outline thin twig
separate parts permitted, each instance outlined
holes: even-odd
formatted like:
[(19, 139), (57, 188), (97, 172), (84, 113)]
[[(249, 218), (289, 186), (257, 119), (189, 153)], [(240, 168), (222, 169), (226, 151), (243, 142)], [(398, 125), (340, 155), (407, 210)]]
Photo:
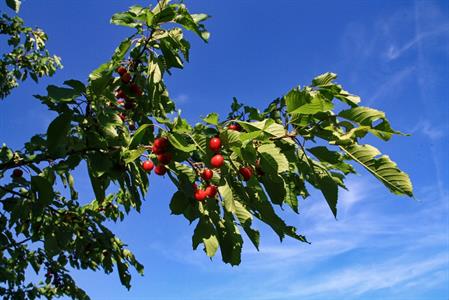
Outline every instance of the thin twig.
[(43, 154), (38, 156), (34, 159), (28, 160), (22, 158), (18, 160), (13, 159), (4, 163), (0, 163), (0, 171), (4, 171), (9, 169), (32, 164), (35, 164), (46, 161), (53, 161), (64, 158), (71, 155), (80, 154), (85, 154), (91, 151), (99, 151), (97, 152), (106, 151), (116, 151), (120, 149), (116, 147), (112, 147), (104, 149), (98, 148), (84, 148), (84, 149), (68, 151), (66, 154), (59, 156), (53, 156), (49, 154)]
[(1, 189), (7, 192), (17, 196), (29, 199), (30, 199), (32, 198), (28, 196), (17, 192), (13, 190), (3, 187), (5, 186), (0, 186), (0, 190)]

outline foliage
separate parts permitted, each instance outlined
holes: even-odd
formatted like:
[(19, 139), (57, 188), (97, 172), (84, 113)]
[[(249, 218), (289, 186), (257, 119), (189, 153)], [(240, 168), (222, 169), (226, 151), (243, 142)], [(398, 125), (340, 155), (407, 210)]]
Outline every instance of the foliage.
[[(308, 242), (294, 227), (285, 223), (275, 210), (275, 206), (289, 206), (295, 213), (299, 211), (298, 197), (307, 198), (312, 187), (321, 191), (333, 214), (337, 215), (338, 190), (343, 187), (346, 176), (355, 172), (354, 165), (360, 164), (395, 194), (412, 196), (412, 187), (409, 177), (392, 161), (372, 146), (360, 142), (368, 133), (386, 141), (399, 132), (392, 129), (383, 112), (359, 105), (360, 99), (346, 91), (336, 82), (336, 74), (326, 73), (315, 78), (310, 86), (296, 87), (270, 103), (262, 110), (233, 101), (230, 114), (224, 118), (213, 112), (192, 126), (179, 115), (169, 118), (176, 110), (164, 81), (164, 76), (174, 68), (182, 69), (189, 58), (190, 45), (183, 35), (183, 29), (194, 32), (206, 42), (210, 36), (202, 23), (209, 17), (204, 14), (190, 14), (184, 4), (161, 1), (153, 7), (132, 6), (128, 11), (115, 14), (111, 20), (112, 24), (129, 27), (135, 32), (118, 46), (110, 60), (91, 73), (87, 84), (77, 80), (66, 80), (63, 86), (48, 85), (47, 95), (36, 95), (37, 100), (59, 115), (50, 124), (46, 133), (34, 135), (21, 151), (3, 145), (0, 151), (0, 228), (0, 294), (6, 299), (31, 299), (66, 295), (76, 299), (89, 299), (69, 275), (70, 269), (102, 270), (109, 274), (116, 268), (123, 285), (130, 289), (130, 266), (142, 274), (143, 267), (126, 246), (105, 224), (109, 221), (120, 222), (133, 210), (140, 212), (148, 188), (152, 166), (157, 174), (163, 174), (178, 187), (170, 202), (171, 213), (184, 216), (190, 223), (195, 223), (192, 240), (194, 250), (201, 245), (210, 258), (220, 251), (223, 262), (236, 266), (241, 262), (242, 230), (258, 249), (260, 232), (252, 226), (256, 218), (271, 227), (281, 240), (287, 235), (302, 242)], [(86, 169), (96, 198), (91, 201), (78, 199), (73, 171)], [(18, 69), (25, 69), (23, 74), (48, 75), (54, 73), (55, 59), (43, 73), (11, 60), (11, 65)], [(27, 272), (30, 268), (45, 280), (35, 283), (27, 281)], [(208, 146), (212, 137), (219, 137), (221, 145)], [(35, 34), (20, 27), (14, 34)], [(26, 44), (17, 40), (15, 46), (30, 51)], [(212, 169), (213, 177), (205, 179), (204, 169)], [(223, 165), (218, 167), (216, 155), (224, 157)], [(202, 191), (212, 187), (218, 187), (217, 193)], [(338, 101), (346, 108), (335, 112)], [(142, 168), (142, 160), (152, 162)]]
[[(50, 55), (49, 51), (45, 49), (47, 40), (47, 35), (39, 28), (34, 29), (30, 27), (25, 27), (22, 19), (17, 16), (11, 17), (6, 14), (1, 14), (0, 19), (0, 35), (4, 35), (8, 45), (12, 49), (8, 52), (3, 53), (0, 62), (0, 99), (6, 98), (11, 90), (17, 87), (19, 81), (23, 81), (29, 77), (37, 82), (40, 77), (53, 75), (57, 69), (62, 67), (59, 56)], [(21, 1), (15, 0), (6, 0), (8, 6), (18, 12), (20, 7)]]

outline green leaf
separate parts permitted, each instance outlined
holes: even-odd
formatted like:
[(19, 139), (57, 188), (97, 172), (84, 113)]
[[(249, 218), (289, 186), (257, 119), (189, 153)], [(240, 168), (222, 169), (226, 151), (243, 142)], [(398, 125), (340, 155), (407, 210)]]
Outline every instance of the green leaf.
[(184, 5), (180, 5), (178, 11), (175, 21), (183, 26), (188, 30), (195, 32), (203, 41), (207, 42), (211, 34), (206, 30), (204, 25), (200, 23), (208, 18), (208, 16), (204, 14), (196, 15), (190, 15)]
[(32, 176), (31, 179), (31, 188), (35, 191), (37, 192), (38, 202), (39, 200), (39, 206), (43, 207), (51, 203), (53, 199), (54, 195), (52, 184), (45, 178), (40, 176)]
[(310, 101), (301, 105), (295, 109), (289, 112), (289, 113), (294, 114), (311, 114), (309, 115), (315, 114), (320, 112), (324, 112), (331, 111), (333, 108), (333, 104), (320, 94), (317, 92), (312, 92), (310, 93), (311, 97)]
[(69, 102), (73, 101), (76, 97), (80, 95), (80, 92), (72, 88), (63, 88), (52, 85), (49, 85), (47, 88), (48, 96), (53, 99), (57, 101), (64, 102)]
[(191, 14), (191, 16), (195, 23), (197, 23), (207, 20), (209, 17), (209, 15), (202, 13), (198, 14)]
[(8, 7), (12, 9), (17, 13), (19, 12), (21, 4), (22, 1), (20, 0), (6, 0), (6, 3)]
[(65, 150), (66, 145), (68, 140), (70, 128), (71, 128), (71, 123), (72, 115), (68, 113), (64, 113), (55, 118), (50, 124), (47, 130), (47, 141), (48, 151), (53, 154), (58, 154)]
[(113, 163), (111, 160), (109, 155), (99, 152), (93, 152), (88, 154), (88, 163), (92, 173), (95, 177), (99, 177), (106, 173), (110, 171), (113, 165)]
[(263, 222), (270, 226), (278, 235), (281, 241), (287, 235), (298, 240), (303, 242), (307, 242), (305, 237), (296, 233), (296, 228), (291, 226), (287, 226), (285, 222), (278, 216), (274, 210), (272, 205), (268, 200), (263, 189), (257, 181), (258, 180), (249, 180), (248, 183), (247, 190), (251, 198), (251, 202), (248, 204), (256, 217)]
[(260, 232), (251, 228), (252, 220), (252, 215), (243, 205), (243, 204), (238, 201), (235, 201), (235, 214), (245, 232), (257, 250), (259, 249), (260, 237)]
[(112, 24), (134, 28), (140, 27), (143, 25), (137, 20), (136, 20), (134, 15), (132, 13), (128, 12), (124, 12), (120, 13), (117, 13), (113, 15), (110, 21), (111, 25)]
[(280, 177), (277, 173), (271, 172), (273, 173), (267, 172), (261, 179), (262, 182), (273, 203), (281, 205), (284, 201), (285, 198), (287, 194), (285, 183), (281, 176)]
[(359, 96), (353, 95), (348, 92), (344, 90), (341, 90), (339, 94), (334, 96), (344, 102), (353, 107), (356, 107), (361, 100)]
[(102, 203), (105, 198), (105, 192), (108, 185), (108, 182), (103, 178), (95, 176), (92, 170), (89, 166), (88, 171), (89, 177), (91, 181), (92, 187), (93, 188), (96, 199), (99, 203)]
[(212, 113), (210, 114), (209, 114), (204, 118), (203, 119), (204, 122), (217, 126), (218, 126), (219, 116), (217, 113)]
[(234, 266), (235, 265), (239, 265), (241, 261), (241, 253), (243, 242), (240, 232), (238, 228), (234, 222), (232, 214), (226, 213), (224, 220), (220, 220), (217, 225), (215, 222), (215, 226), (217, 229), (218, 237), (220, 245), (221, 255), (222, 253), (222, 259), (225, 263), (229, 263)]
[(329, 100), (332, 100), (334, 97), (346, 103), (352, 107), (356, 107), (360, 101), (360, 97), (351, 94), (347, 91), (343, 90), (341, 86), (332, 82), (337, 78), (336, 74), (328, 72), (318, 76), (312, 80), (312, 87), (317, 87), (320, 91), (328, 95)]
[(145, 21), (147, 26), (151, 26), (153, 25), (154, 15), (150, 10), (147, 10), (146, 12)]
[(161, 69), (159, 64), (157, 60), (151, 60), (149, 64), (148, 65), (148, 73), (151, 74), (151, 79), (153, 83), (159, 83), (162, 79), (162, 75), (163, 71)]
[(257, 152), (252, 142), (248, 142), (245, 147), (240, 149), (241, 151), (241, 156), (245, 162), (251, 165), (253, 165), (256, 163), (257, 157)]
[[(350, 120), (364, 127), (370, 132), (376, 136), (384, 140), (389, 140), (393, 134), (401, 134), (401, 133), (392, 129), (390, 124), (386, 118), (384, 112), (367, 107), (358, 106), (347, 110), (342, 111), (337, 115), (343, 118)], [(374, 124), (377, 120), (381, 120), (381, 123)]]
[(351, 173), (355, 173), (354, 169), (351, 165), (344, 162), (345, 157), (338, 152), (329, 150), (326, 146), (318, 146), (312, 148), (306, 149), (322, 162), (326, 163), (329, 168), (337, 169), (341, 171), (345, 174)]
[(305, 92), (301, 91), (300, 87), (298, 86), (287, 93), (284, 97), (287, 109), (287, 112), (290, 113), (299, 107), (307, 102), (305, 97), (308, 96)]
[(286, 131), (286, 129), (281, 124), (275, 123), (273, 119), (266, 119), (262, 121), (246, 122), (242, 121), (238, 121), (239, 124), (248, 132), (261, 132), (265, 133), (269, 137), (281, 137), (285, 135)]
[(11, 160), (14, 156), (14, 152), (5, 145), (7, 144), (3, 144), (0, 150), (0, 160), (5, 161)]
[(264, 172), (269, 173), (281, 173), (289, 170), (289, 164), (287, 159), (284, 154), (282, 154), (280, 150), (275, 144), (272, 143), (268, 144), (263, 144), (257, 149), (260, 155), (261, 159), (260, 165)]
[(204, 250), (209, 257), (213, 257), (218, 249), (219, 243), (217, 236), (216, 236), (214, 227), (210, 220), (206, 217), (201, 217), (194, 231), (192, 238), (192, 246), (195, 251), (200, 243), (204, 243)]
[(223, 200), (223, 205), (227, 212), (234, 213), (236, 208), (235, 205), (233, 193), (231, 188), (227, 182), (225, 184), (218, 187), (219, 192)]
[(337, 78), (337, 75), (334, 73), (328, 72), (315, 77), (312, 81), (312, 86), (321, 87), (326, 86), (333, 83), (331, 82)]
[(72, 241), (73, 233), (68, 226), (63, 226), (65, 227), (59, 227), (54, 231), (57, 241), (58, 245), (62, 248), (66, 248), (68, 244)]
[(192, 132), (192, 128), (189, 124), (186, 119), (184, 119), (179, 116), (174, 121), (173, 131), (182, 134), (189, 134)]
[(336, 218), (337, 214), (338, 189), (338, 186), (332, 177), (328, 172), (323, 172), (323, 170), (319, 170), (322, 172), (316, 172), (316, 174), (318, 174), (317, 182), (319, 187), (327, 202), (335, 218)]
[(177, 149), (184, 152), (193, 152), (196, 148), (197, 147), (188, 140), (189, 138), (181, 134), (175, 132), (171, 132), (173, 133), (168, 134), (168, 138), (172, 146)]
[(64, 81), (64, 85), (66, 85), (72, 87), (76, 92), (80, 94), (85, 92), (86, 91), (86, 87), (85, 86), (81, 81), (75, 80), (71, 79), (73, 80), (70, 80)]
[(46, 234), (45, 236), (44, 243), (44, 247), (45, 251), (49, 257), (52, 257), (56, 255), (59, 251), (59, 249), (56, 237), (55, 238), (54, 234)]
[(173, 6), (172, 5), (168, 5), (166, 4), (170, 1), (163, 1), (158, 3), (154, 9), (153, 8), (152, 12), (154, 15), (154, 19), (157, 21), (153, 21), (153, 25), (155, 23), (164, 23), (172, 21), (175, 17), (176, 16), (176, 12)]
[(190, 204), (190, 206), (189, 204), (183, 214), (186, 219), (191, 223), (196, 219), (200, 216), (199, 215), (198, 208), (194, 205)]
[(235, 214), (237, 217), (240, 223), (243, 224), (247, 222), (250, 222), (250, 224), (252, 220), (252, 216), (251, 214), (239, 201), (235, 201)]
[(240, 148), (242, 145), (242, 141), (241, 143), (240, 137), (242, 134), (242, 133), (235, 131), (231, 130), (227, 130), (220, 133), (220, 137), (222, 141), (223, 145), (227, 145), (229, 147), (236, 147)]
[(165, 60), (167, 70), (173, 67), (182, 69), (183, 67), (183, 63), (181, 59), (178, 54), (178, 50), (172, 46), (172, 44), (168, 41), (171, 39), (161, 39), (160, 42), (160, 47)]
[(178, 191), (176, 192), (175, 192), (172, 198), (169, 206), (171, 210), (172, 214), (179, 215), (184, 213), (187, 208), (190, 204), (189, 200), (183, 192), (179, 191)]
[(153, 124), (142, 124), (137, 130), (134, 134), (129, 145), (129, 149), (133, 149), (141, 145), (147, 145), (149, 141), (150, 136), (152, 135), (153, 129)]
[(145, 147), (140, 147), (134, 150), (125, 150), (122, 155), (123, 159), (126, 164), (128, 164), (135, 161), (136, 160), (146, 151)]
[(109, 63), (105, 63), (90, 73), (89, 78), (93, 92), (98, 95), (101, 95), (104, 91), (105, 88), (107, 84), (112, 78), (112, 70)]
[(117, 269), (118, 271), (121, 284), (127, 288), (129, 290), (131, 286), (130, 284), (131, 276), (128, 270), (128, 264), (124, 263), (121, 258), (116, 258)]
[(180, 175), (182, 175), (186, 177), (188, 182), (186, 184), (190, 185), (189, 186), (196, 180), (196, 176), (197, 176), (194, 170), (189, 166), (182, 164), (178, 162), (175, 162), (175, 171), (179, 178)]
[(132, 36), (128, 38), (123, 40), (117, 48), (116, 48), (112, 57), (112, 61), (114, 62), (114, 66), (111, 67), (115, 67), (115, 65), (120, 63), (124, 58), (126, 54), (129, 50), (132, 44), (132, 37), (134, 36)]
[(219, 247), (219, 243), (217, 238), (216, 235), (210, 235), (209, 237), (205, 238), (203, 238), (204, 250), (209, 257), (213, 257), (218, 249)]
[(413, 197), (413, 187), (411, 182), (409, 176), (398, 168), (395, 162), (392, 161), (388, 156), (384, 155), (377, 157), (381, 154), (379, 150), (370, 145), (363, 145), (356, 144), (349, 146), (341, 146), (340, 148), (347, 153), (349, 157), (360, 164), (370, 172), (386, 186), (393, 194), (405, 195)]
[(292, 209), (294, 212), (299, 213), (298, 208), (298, 195), (296, 194), (300, 193), (300, 192), (297, 186), (298, 185), (297, 181), (300, 180), (298, 175), (290, 172), (289, 176), (284, 179), (285, 185), (285, 189), (286, 193), (284, 202), (288, 204)]

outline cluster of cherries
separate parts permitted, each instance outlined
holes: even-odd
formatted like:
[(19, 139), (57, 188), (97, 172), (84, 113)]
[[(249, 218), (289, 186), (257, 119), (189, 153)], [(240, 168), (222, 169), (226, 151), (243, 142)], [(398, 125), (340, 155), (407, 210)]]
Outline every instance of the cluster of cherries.
[[(198, 188), (196, 184), (194, 184), (194, 197), (196, 200), (201, 202), (207, 198), (214, 198), (217, 193), (217, 186), (210, 184), (210, 180), (212, 179), (213, 175), (213, 171), (207, 168), (202, 171), (201, 175), (202, 179), (208, 184), (204, 190)], [(214, 137), (210, 139), (208, 146), (210, 150), (215, 153), (212, 157), (210, 161), (210, 165), (214, 168), (219, 168), (223, 166), (224, 162), (224, 158), (219, 152), (221, 148), (221, 141), (219, 137)], [(253, 174), (252, 168), (248, 166), (240, 167), (239, 171), (245, 181), (249, 181)], [(241, 126), (237, 123), (233, 123), (228, 126), (228, 130), (241, 131)]]
[(151, 172), (153, 169), (156, 174), (161, 176), (166, 174), (167, 170), (166, 166), (170, 163), (173, 157), (171, 152), (169, 151), (170, 145), (169, 140), (163, 136), (159, 138), (155, 139), (152, 148), (152, 152), (157, 155), (158, 164), (155, 168), (153, 161), (149, 159), (143, 162), (142, 163), (142, 168), (147, 172)]
[[(196, 200), (201, 202), (207, 198), (213, 198), (217, 195), (218, 190), (216, 186), (209, 183), (213, 176), (213, 172), (210, 168), (206, 168), (201, 172), (201, 177), (207, 184), (206, 189), (199, 189), (195, 182), (194, 185), (194, 197)], [(221, 148), (221, 141), (219, 137), (212, 137), (209, 142), (209, 149), (216, 154), (212, 157), (210, 161), (210, 165), (214, 168), (219, 168), (223, 166), (224, 162), (224, 158), (219, 152)]]
[[(150, 172), (154, 169), (155, 173), (161, 176), (166, 174), (167, 170), (166, 165), (170, 163), (173, 157), (171, 152), (169, 151), (170, 143), (166, 137), (160, 137), (155, 139), (151, 150), (157, 157), (158, 163), (156, 167), (151, 159), (144, 161), (141, 165), (144, 171)], [(202, 170), (200, 176), (206, 183), (206, 187), (203, 189), (199, 188), (196, 183), (193, 184), (194, 190), (194, 198), (198, 201), (203, 201), (207, 198), (214, 198), (218, 192), (218, 188), (210, 182), (213, 177), (214, 171), (208, 168)], [(220, 138), (217, 136), (210, 139), (208, 146), (209, 148), (214, 154), (210, 160), (211, 167), (216, 169), (221, 168), (224, 164), (224, 158), (220, 151), (222, 144)], [(249, 166), (244, 166), (239, 169), (239, 171), (244, 181), (249, 181), (253, 174), (253, 169)], [(235, 123), (228, 126), (228, 130), (240, 131), (242, 130), (239, 124)], [(256, 169), (261, 169), (259, 159), (256, 163)], [(258, 175), (262, 172), (258, 170)]]
[[(143, 95), (141, 88), (134, 82), (132, 82), (132, 77), (125, 67), (121, 66), (116, 70), (120, 77), (121, 82), (125, 85), (129, 85), (129, 89), (131, 90), (133, 94), (139, 97)], [(122, 88), (116, 89), (115, 98), (116, 96), (118, 106), (122, 107), (126, 110), (131, 110), (136, 106), (134, 100), (128, 97), (128, 96)], [(124, 122), (126, 118), (124, 114), (119, 114), (120, 117)], [(134, 124), (130, 124), (130, 129), (134, 130), (135, 128)]]
[(53, 283), (56, 287), (60, 287), (63, 283), (62, 279), (59, 275), (59, 274), (53, 271), (48, 262), (45, 262), (46, 271), (45, 276), (49, 281), (53, 281)]

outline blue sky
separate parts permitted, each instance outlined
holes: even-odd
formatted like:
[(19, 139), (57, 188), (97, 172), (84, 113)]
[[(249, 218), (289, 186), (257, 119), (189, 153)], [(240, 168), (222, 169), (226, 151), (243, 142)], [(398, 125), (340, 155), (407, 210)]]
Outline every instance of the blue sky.
[[(120, 286), (118, 276), (75, 271), (76, 278), (94, 299), (268, 299), (402, 299), (448, 299), (449, 295), (449, 170), (449, 110), (447, 89), (449, 81), (449, 4), (445, 1), (329, 1), (234, 1), (186, 1), (193, 12), (205, 12), (213, 16), (207, 23), (212, 35), (209, 45), (192, 38), (191, 64), (168, 79), (170, 92), (187, 118), (192, 122), (212, 111), (226, 114), (233, 95), (247, 103), (260, 107), (299, 84), (308, 84), (314, 76), (329, 71), (335, 72), (346, 89), (361, 96), (365, 104), (386, 111), (395, 129), (410, 133), (412, 137), (397, 137), (388, 143), (370, 140), (410, 174), (415, 187), (416, 201), (390, 194), (364, 171), (348, 181), (349, 192), (340, 193), (339, 216), (336, 222), (321, 195), (314, 193), (308, 200), (300, 202), (300, 216), (285, 211), (283, 215), (313, 242), (310, 246), (286, 239), (282, 244), (264, 224), (256, 224), (262, 233), (260, 253), (246, 242), (241, 267), (231, 267), (222, 263), (219, 256), (210, 261), (201, 250), (192, 252), (191, 237), (194, 227), (181, 217), (170, 216), (168, 204), (174, 190), (167, 179), (151, 178), (152, 187), (141, 215), (132, 214), (125, 222), (112, 226), (120, 237), (127, 242), (146, 267), (145, 277), (134, 276), (130, 293)], [(64, 69), (38, 86), (29, 81), (0, 104), (0, 141), (19, 148), (35, 131), (43, 132), (54, 116), (30, 96), (45, 91), (46, 83), (59, 84), (70, 78), (85, 79), (90, 71), (109, 58), (117, 43), (129, 34), (129, 30), (107, 24), (111, 15), (136, 3), (145, 4), (145, 1), (65, 0), (24, 1), (21, 14), (28, 23), (42, 27), (50, 36), (49, 49), (63, 58)], [(77, 178), (77, 185), (85, 199), (91, 199), (88, 177), (83, 174)]]

